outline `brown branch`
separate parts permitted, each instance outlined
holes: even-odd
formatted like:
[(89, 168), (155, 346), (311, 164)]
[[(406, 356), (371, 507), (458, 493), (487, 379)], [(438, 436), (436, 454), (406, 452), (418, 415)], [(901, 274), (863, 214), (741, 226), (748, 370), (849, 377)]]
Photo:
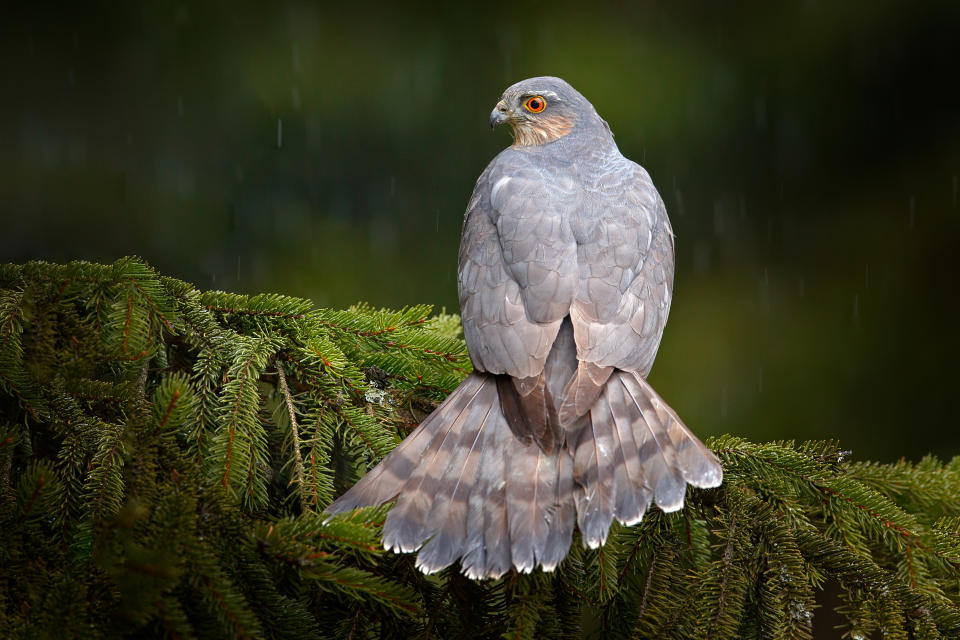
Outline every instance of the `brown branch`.
[(207, 310), (211, 311), (241, 315), (256, 316), (279, 317), (291, 319), (303, 319), (307, 314), (292, 314), (280, 311), (258, 311), (254, 310), (225, 307), (220, 307), (212, 305), (203, 305)]
[(128, 295), (128, 304), (124, 328), (124, 337), (121, 351), (125, 354), (129, 337), (133, 302), (133, 297)]
[(106, 465), (94, 512), (97, 520), (100, 520), (100, 510), (106, 485), (108, 481), (109, 474), (112, 467), (113, 457), (121, 443), (119, 436), (106, 457)]
[(179, 399), (180, 395), (180, 389), (175, 389), (170, 402), (167, 407), (163, 417), (158, 428), (163, 429), (176, 403)]
[[(241, 400), (241, 393), (238, 392), (234, 407), (231, 413), (231, 421), (228, 436), (228, 445), (225, 463), (225, 472), (221, 482), (224, 487), (228, 486), (233, 444), (237, 421), (237, 417)], [(241, 392), (244, 384), (248, 375), (249, 368), (255, 357), (255, 354), (251, 354), (244, 366), (240, 381)]]
[[(396, 327), (392, 326), (380, 331), (364, 330), (360, 330), (352, 329), (330, 321), (327, 321), (318, 323), (322, 326), (328, 326), (343, 332), (363, 337), (368, 337), (381, 335), (385, 333), (395, 331)], [(419, 325), (428, 321), (429, 317), (424, 317), (419, 319), (408, 322), (401, 325), (406, 327)]]
[(211, 591), (218, 602), (221, 608), (236, 627), (237, 631), (237, 636), (244, 639), (249, 638), (244, 631), (243, 627), (237, 619), (234, 613), (229, 607), (223, 597), (213, 585), (211, 580), (207, 579), (206, 585)]
[(279, 363), (275, 366), (278, 377), (279, 387), (283, 394), (289, 417), (291, 434), (293, 443), (296, 482), (300, 485), (298, 491), (300, 498), (302, 508), (306, 508), (307, 502), (304, 485), (304, 473), (303, 462), (300, 448), (299, 429), (295, 414), (295, 410), (292, 397), (288, 386), (283, 368)]
[(13, 382), (10, 377), (0, 370), (0, 376), (5, 380), (7, 384), (19, 398), (29, 412), (35, 419), (39, 419), (39, 418), (33, 407), (23, 394)]
[(637, 618), (638, 622), (644, 615), (648, 605), (648, 600), (654, 573), (658, 558), (658, 557), (655, 551), (651, 559), (650, 567), (649, 567), (642, 596), (641, 603)]
[(134, 278), (132, 284), (141, 293), (153, 309), (156, 314), (162, 321), (170, 333), (174, 333), (173, 327), (163, 314), (161, 313), (157, 304), (153, 300), (137, 282)]
[(34, 503), (41, 490), (45, 483), (45, 477), (41, 475), (37, 482), (34, 490), (24, 510), (24, 516), (28, 515), (31, 510)]
[(399, 598), (383, 591), (376, 590), (364, 584), (334, 577), (332, 581), (345, 586), (370, 593), (376, 596), (392, 602), (399, 607), (410, 612), (417, 612), (416, 606), (408, 604), (403, 601)]
[(719, 620), (725, 609), (730, 568), (732, 564), (734, 549), (734, 535), (736, 528), (736, 519), (731, 516), (728, 532), (728, 541), (724, 550), (723, 561), (723, 574), (721, 579), (719, 600), (716, 614), (714, 617), (714, 623), (718, 624)]
[(255, 447), (253, 439), (251, 437), (249, 454), (248, 477), (247, 483), (248, 485), (248, 496), (253, 496), (253, 490), (255, 474), (254, 470), (255, 466)]
[(175, 640), (180, 640), (180, 636), (170, 621), (166, 612), (162, 606), (160, 600), (156, 600), (154, 604), (157, 609), (160, 618), (164, 625)]

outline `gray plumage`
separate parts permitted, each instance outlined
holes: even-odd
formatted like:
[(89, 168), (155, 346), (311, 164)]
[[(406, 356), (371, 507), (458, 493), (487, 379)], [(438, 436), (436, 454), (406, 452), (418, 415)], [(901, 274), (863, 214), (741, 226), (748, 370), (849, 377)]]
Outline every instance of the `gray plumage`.
[(513, 128), (515, 144), (499, 154), (479, 177), (466, 211), (460, 251), (458, 284), (464, 335), (475, 370), (411, 435), (326, 511), (334, 513), (397, 499), (384, 524), (383, 545), (405, 553), (419, 549), (417, 567), (431, 573), (459, 561), (464, 574), (474, 578), (498, 577), (510, 569), (526, 572), (539, 565), (551, 571), (568, 553), (575, 521), (588, 547), (603, 545), (614, 517), (627, 525), (640, 521), (651, 502), (666, 512), (682, 508), (686, 486), (717, 487), (723, 479), (719, 463), (645, 380), (655, 358), (670, 307), (674, 270), (673, 235), (664, 205), (645, 169), (620, 155), (609, 128), (585, 98), (560, 78), (542, 77), (522, 81), (507, 89), (491, 116), (491, 126), (505, 121)]

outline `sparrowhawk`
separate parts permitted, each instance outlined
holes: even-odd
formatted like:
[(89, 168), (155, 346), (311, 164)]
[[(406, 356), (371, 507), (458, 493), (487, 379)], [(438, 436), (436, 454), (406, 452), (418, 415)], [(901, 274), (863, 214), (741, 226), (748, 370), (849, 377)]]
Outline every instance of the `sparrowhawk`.
[(404, 552), (419, 550), (416, 566), (429, 573), (459, 562), (465, 575), (476, 578), (497, 577), (508, 571), (552, 570), (568, 553), (575, 521), (587, 546), (594, 548), (604, 544), (613, 518), (628, 525), (639, 521), (652, 501), (665, 512), (682, 508), (686, 486), (717, 487), (723, 478), (720, 464), (645, 380), (655, 358), (671, 302), (674, 267), (674, 239), (665, 206), (645, 169), (621, 155), (608, 125), (585, 98), (561, 78), (536, 77), (509, 86), (491, 114), (490, 126), (507, 122), (513, 129), (514, 144), (495, 157), (478, 179), (466, 210), (459, 256), (458, 285), (464, 336), (475, 371), (392, 452), (326, 511), (334, 513), (395, 500), (382, 529), (386, 548)]

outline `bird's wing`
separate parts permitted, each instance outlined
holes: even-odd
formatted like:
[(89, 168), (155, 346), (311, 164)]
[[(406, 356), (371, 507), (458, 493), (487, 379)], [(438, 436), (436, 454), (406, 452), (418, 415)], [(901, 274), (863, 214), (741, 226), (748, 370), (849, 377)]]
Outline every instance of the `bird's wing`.
[(579, 287), (570, 311), (581, 369), (587, 370), (577, 377), (600, 378), (596, 372), (614, 368), (646, 376), (652, 366), (667, 319), (672, 293), (674, 264), (673, 235), (663, 202), (644, 168), (625, 160), (618, 179), (605, 179), (593, 215), (588, 217), (578, 241)]
[(567, 315), (577, 287), (576, 244), (559, 204), (564, 196), (560, 189), (548, 184), (531, 164), (501, 159), (502, 153), (480, 177), (466, 212), (459, 262), (458, 282), (464, 335), (475, 369), (492, 373), (509, 375), (522, 380), (539, 377), (563, 318)]
[(475, 369), (511, 377), (498, 379), (499, 394), (506, 418), (515, 434), (523, 441), (535, 440), (545, 452), (552, 451), (563, 439), (555, 402), (551, 399), (544, 367), (562, 321), (568, 314), (577, 287), (576, 244), (563, 210), (575, 190), (572, 182), (545, 181), (540, 169), (521, 157), (502, 154), (481, 174), (467, 210), (461, 247), (458, 280), (464, 336)]

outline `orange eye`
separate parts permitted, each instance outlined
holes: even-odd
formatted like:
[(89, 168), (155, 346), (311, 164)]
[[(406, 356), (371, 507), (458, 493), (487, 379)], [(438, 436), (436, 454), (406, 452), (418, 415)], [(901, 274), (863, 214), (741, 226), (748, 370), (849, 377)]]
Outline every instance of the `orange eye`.
[(544, 99), (540, 96), (535, 96), (530, 98), (525, 101), (524, 106), (527, 110), (533, 113), (539, 113), (545, 109), (546, 103)]

